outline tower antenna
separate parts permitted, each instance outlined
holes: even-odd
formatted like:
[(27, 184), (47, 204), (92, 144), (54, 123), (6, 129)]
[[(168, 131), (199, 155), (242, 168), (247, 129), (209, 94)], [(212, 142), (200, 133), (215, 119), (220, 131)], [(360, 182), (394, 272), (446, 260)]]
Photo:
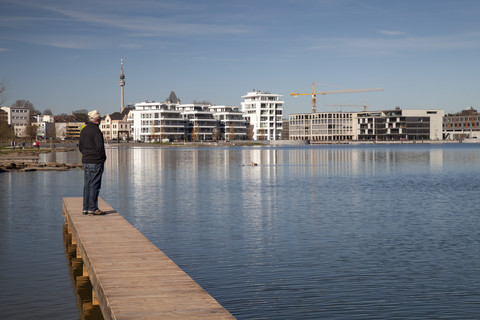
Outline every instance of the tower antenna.
[(124, 91), (125, 81), (125, 77), (123, 69), (123, 57), (121, 57), (121, 70), (120, 77), (121, 95), (121, 110), (122, 114), (125, 108), (124, 101)]

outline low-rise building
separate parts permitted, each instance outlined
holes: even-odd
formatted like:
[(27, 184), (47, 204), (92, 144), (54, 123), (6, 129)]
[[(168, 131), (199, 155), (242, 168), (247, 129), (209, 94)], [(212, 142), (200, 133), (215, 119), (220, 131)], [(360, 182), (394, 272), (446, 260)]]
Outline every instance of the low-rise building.
[(401, 109), (397, 107), (393, 110), (380, 111), (348, 112), (332, 112), (318, 113), (296, 114), (290, 115), (289, 120), (289, 132), (290, 140), (310, 140), (312, 143), (326, 141), (360, 141), (375, 140), (390, 141), (413, 140), (441, 140), (443, 137), (442, 129), (444, 110), (413, 110)]
[(42, 139), (55, 138), (55, 125), (54, 116), (52, 115), (36, 115), (38, 116), (35, 116), (36, 123), (31, 123), (37, 127), (37, 137), (38, 139)]
[(375, 140), (390, 141), (413, 140), (443, 140), (443, 124), (444, 110), (422, 109), (413, 110), (396, 108), (394, 110), (365, 112), (361, 112), (355, 113), (354, 120), (356, 135), (354, 140)]
[(0, 123), (4, 123), (8, 125), (8, 113), (7, 111), (0, 108)]
[(349, 112), (324, 112), (320, 113), (294, 114), (289, 116), (289, 140), (310, 140), (311, 142), (332, 141), (338, 141), (353, 140), (355, 134), (353, 128), (353, 113)]
[(443, 135), (445, 140), (451, 140), (476, 139), (480, 139), (480, 115), (476, 110), (471, 107), (468, 108), (460, 112), (446, 115), (443, 119)]
[(133, 107), (125, 107), (122, 112), (115, 112), (106, 116), (101, 121), (99, 127), (103, 134), (105, 140), (109, 140), (126, 141), (130, 140), (131, 134), (131, 123), (132, 123), (129, 119), (129, 114)]
[(54, 117), (55, 121), (55, 135), (57, 139), (66, 140), (74, 140), (79, 139), (81, 131), (86, 124), (82, 121), (79, 121), (75, 116), (71, 115), (60, 115)]
[(7, 120), (9, 125), (13, 126), (14, 130), (15, 136), (22, 137), (26, 137), (26, 129), (29, 124), (30, 126), (30, 110), (29, 108), (10, 106), (8, 107), (1, 107), (1, 109), (7, 112)]

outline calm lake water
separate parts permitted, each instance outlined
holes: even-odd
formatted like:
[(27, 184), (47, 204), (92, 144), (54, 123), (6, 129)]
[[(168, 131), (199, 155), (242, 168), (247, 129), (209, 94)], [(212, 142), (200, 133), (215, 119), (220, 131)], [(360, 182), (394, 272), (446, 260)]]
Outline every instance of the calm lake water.
[[(406, 145), (198, 148), (156, 148), (108, 149), (101, 196), (172, 259), (236, 317), (242, 319), (477, 319), (480, 311), (480, 145), (476, 144)], [(62, 197), (82, 196), (83, 171), (76, 169), (64, 172), (0, 173), (0, 319), (78, 319), (79, 315), (62, 241)], [(79, 162), (79, 153), (72, 152), (47, 155), (61, 162)], [(252, 160), (259, 166), (248, 166)]]

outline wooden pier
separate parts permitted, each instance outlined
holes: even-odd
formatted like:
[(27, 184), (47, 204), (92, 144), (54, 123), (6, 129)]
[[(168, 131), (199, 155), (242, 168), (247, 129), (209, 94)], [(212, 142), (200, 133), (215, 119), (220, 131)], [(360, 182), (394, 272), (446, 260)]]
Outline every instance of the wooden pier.
[(108, 214), (97, 216), (82, 215), (82, 198), (63, 198), (63, 214), (68, 230), (72, 235), (72, 242), (76, 247), (77, 256), (83, 260), (83, 273), (88, 276), (92, 284), (93, 304), (98, 304), (102, 312), (104, 319), (234, 319), (234, 317), (150, 241), (103, 200), (99, 197), (99, 208)]

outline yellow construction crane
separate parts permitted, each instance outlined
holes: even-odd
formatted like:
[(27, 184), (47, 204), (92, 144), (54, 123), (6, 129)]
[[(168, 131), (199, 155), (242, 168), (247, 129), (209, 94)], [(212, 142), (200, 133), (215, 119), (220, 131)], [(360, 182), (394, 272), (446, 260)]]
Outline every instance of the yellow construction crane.
[(319, 94), (325, 95), (328, 94), (352, 93), (370, 92), (375, 91), (382, 91), (385, 89), (381, 88), (357, 89), (334, 90), (322, 91), (315, 91), (315, 84), (313, 81), (312, 86), (312, 92), (310, 93), (297, 93), (291, 92), (291, 96), (297, 97), (303, 95), (312, 95), (312, 113), (316, 113), (316, 95)]
[(340, 104), (328, 104), (325, 106), (330, 106), (345, 107), (343, 106), (350, 107), (362, 107), (364, 108), (364, 112), (366, 112), (368, 106), (366, 105), (356, 105)]

